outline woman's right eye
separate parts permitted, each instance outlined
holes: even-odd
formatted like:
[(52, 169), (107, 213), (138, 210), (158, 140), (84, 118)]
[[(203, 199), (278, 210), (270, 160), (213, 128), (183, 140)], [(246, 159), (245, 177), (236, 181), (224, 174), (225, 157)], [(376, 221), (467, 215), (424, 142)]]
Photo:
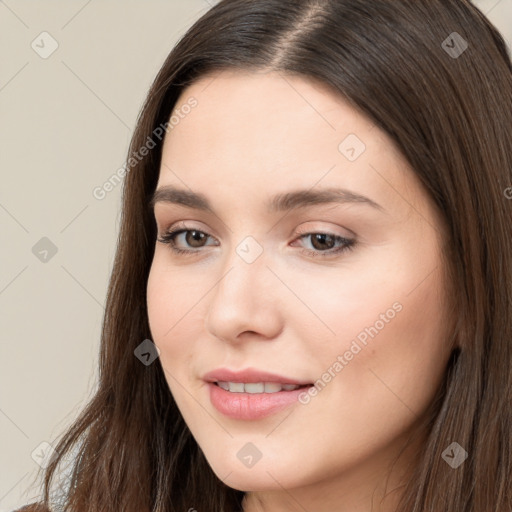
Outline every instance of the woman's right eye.
[(180, 228), (179, 227), (163, 234), (158, 241), (169, 245), (172, 251), (179, 254), (190, 254), (197, 253), (197, 250), (183, 249), (177, 246), (176, 239), (182, 235), (186, 235), (181, 239), (190, 246), (198, 248), (205, 247), (202, 241), (206, 240), (210, 235), (202, 231), (196, 229)]

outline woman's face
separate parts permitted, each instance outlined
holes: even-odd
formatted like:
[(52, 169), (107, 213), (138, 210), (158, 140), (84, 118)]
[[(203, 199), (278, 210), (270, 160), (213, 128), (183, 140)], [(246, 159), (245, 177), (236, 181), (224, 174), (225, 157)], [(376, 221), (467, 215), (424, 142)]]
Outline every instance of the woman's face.
[[(147, 288), (150, 328), (170, 390), (186, 422), (216, 475), (232, 488), (262, 492), (268, 497), (292, 488), (294, 498), (304, 504), (316, 493), (316, 501), (330, 487), (348, 500), (351, 493), (371, 494), (431, 401), (441, 381), (450, 351), (445, 325), (446, 307), (441, 250), (441, 221), (415, 175), (385, 133), (323, 85), (287, 74), (226, 72), (204, 78), (185, 90), (176, 105), (174, 120), (165, 140), (157, 190), (171, 187), (186, 194), (160, 194), (154, 209), (159, 239), (174, 228), (190, 230), (174, 236), (175, 247), (190, 253), (174, 253), (172, 245), (157, 241)], [(218, 370), (269, 372), (278, 375), (206, 376)], [(316, 385), (296, 391), (282, 389), (283, 382)], [(206, 380), (234, 382), (229, 391)], [(195, 193), (211, 208), (201, 208)], [(245, 387), (241, 383), (264, 383)]]

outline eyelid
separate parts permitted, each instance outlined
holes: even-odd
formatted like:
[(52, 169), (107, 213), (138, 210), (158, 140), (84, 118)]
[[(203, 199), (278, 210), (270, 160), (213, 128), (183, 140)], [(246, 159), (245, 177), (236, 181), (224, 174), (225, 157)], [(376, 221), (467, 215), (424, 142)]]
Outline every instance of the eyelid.
[[(317, 233), (322, 233), (331, 235), (335, 237), (340, 237), (349, 240), (356, 238), (355, 233), (346, 228), (342, 228), (349, 233), (346, 235), (337, 233), (333, 230), (329, 229), (314, 227), (308, 228), (302, 226), (294, 230), (293, 235), (295, 238), (300, 238), (300, 236)], [(175, 224), (172, 224), (168, 227), (160, 230), (164, 235), (169, 232), (175, 232), (179, 230), (194, 231), (199, 231), (212, 238), (217, 238), (207, 230), (200, 227), (192, 226), (187, 225), (186, 221), (179, 221)]]
[(311, 227), (305, 228), (301, 226), (293, 232), (297, 235), (302, 235), (316, 233), (323, 233), (341, 237), (341, 238), (350, 239), (356, 238), (356, 234), (352, 231), (346, 228), (342, 228), (348, 233), (346, 235), (337, 233), (334, 229), (318, 227)]

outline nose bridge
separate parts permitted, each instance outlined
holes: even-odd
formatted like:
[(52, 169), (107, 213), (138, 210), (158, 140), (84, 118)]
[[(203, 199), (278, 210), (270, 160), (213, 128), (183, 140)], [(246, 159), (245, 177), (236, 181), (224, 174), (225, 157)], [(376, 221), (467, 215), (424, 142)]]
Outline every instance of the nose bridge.
[(233, 246), (226, 258), (223, 268), (222, 274), (224, 276), (219, 283), (216, 295), (223, 295), (224, 300), (234, 300), (241, 306), (255, 306), (258, 301), (257, 294), (264, 289), (269, 277), (269, 271), (266, 266), (267, 258), (262, 243), (258, 242), (252, 235), (247, 235), (237, 244)]
[(206, 317), (206, 328), (216, 336), (225, 339), (233, 339), (243, 331), (251, 331), (270, 336), (274, 330), (278, 328), (278, 312), (276, 307), (275, 288), (271, 282), (275, 278), (268, 268), (266, 254), (261, 243), (254, 237), (250, 235), (244, 237), (238, 244), (233, 246), (223, 263), (220, 278), (212, 291)]

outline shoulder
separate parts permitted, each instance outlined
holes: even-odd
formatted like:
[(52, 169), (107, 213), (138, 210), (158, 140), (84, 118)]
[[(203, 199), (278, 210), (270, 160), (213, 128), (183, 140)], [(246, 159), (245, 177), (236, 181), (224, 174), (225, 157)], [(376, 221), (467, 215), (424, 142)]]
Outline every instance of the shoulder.
[(50, 512), (50, 510), (42, 504), (40, 503), (32, 503), (14, 511), (12, 512)]

